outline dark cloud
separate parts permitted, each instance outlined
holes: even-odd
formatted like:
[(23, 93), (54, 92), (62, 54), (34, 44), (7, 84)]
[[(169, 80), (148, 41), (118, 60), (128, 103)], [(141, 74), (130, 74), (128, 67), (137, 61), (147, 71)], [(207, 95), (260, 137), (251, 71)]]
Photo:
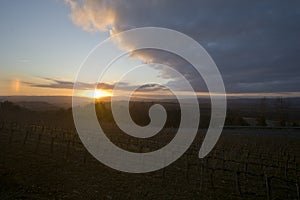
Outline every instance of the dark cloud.
[(168, 90), (166, 87), (158, 84), (144, 84), (146, 85), (141, 85), (143, 86), (139, 87), (138, 91), (148, 92), (157, 91), (161, 91)]
[[(43, 79), (50, 82), (48, 83), (37, 83), (27, 82), (23, 81), (22, 83), (26, 85), (28, 85), (32, 87), (51, 88), (58, 89), (73, 89), (74, 85), (74, 82), (70, 81), (64, 81), (51, 78), (45, 78)], [(94, 88), (94, 84), (88, 83), (79, 82), (78, 84), (77, 82), (77, 87), (83, 90), (90, 90)], [(104, 83), (99, 83), (98, 85), (98, 89), (104, 89), (108, 90), (109, 89), (113, 89), (115, 85), (114, 84)]]
[[(60, 89), (73, 89), (74, 85), (74, 82), (68, 81), (64, 81), (51, 78), (44, 78), (44, 80), (49, 81), (51, 82), (47, 83), (35, 83), (23, 81), (22, 84), (24, 84), (33, 87), (47, 88)], [(139, 86), (137, 91), (142, 92), (143, 92), (164, 91), (168, 89), (164, 86), (157, 84), (147, 84)], [(85, 90), (90, 90), (94, 89), (94, 84), (90, 83), (77, 82), (78, 89)], [(114, 84), (106, 83), (100, 82), (102, 83), (98, 83), (97, 87), (98, 89), (109, 90), (113, 90), (116, 85), (114, 82)], [(123, 90), (132, 90), (133, 88), (137, 88), (137, 86), (135, 85), (130, 85), (130, 83), (125, 82), (122, 82), (118, 83), (120, 89)]]
[(50, 83), (36, 83), (24, 81), (23, 80), (22, 84), (28, 85), (32, 87), (50, 88), (59, 89), (71, 89), (73, 88), (73, 84), (75, 83), (67, 81), (62, 81), (48, 78), (44, 78), (46, 79), (44, 80), (51, 81)]
[[(114, 33), (137, 27), (154, 26), (169, 28), (182, 32), (192, 37), (205, 47), (216, 63), (223, 76), (227, 92), (294, 92), (299, 91), (300, 61), (300, 0), (289, 1), (275, 0), (271, 1), (263, 0), (244, 1), (236, 0), (221, 1), (203, 0), (188, 1), (164, 0), (143, 1), (137, 0), (120, 0), (107, 2), (103, 8), (111, 13), (109, 19), (98, 19), (102, 22), (108, 22), (105, 24), (101, 23), (101, 31), (106, 28)], [(165, 53), (149, 51), (136, 52), (135, 56), (151, 60), (153, 62), (167, 64), (173, 67), (185, 75), (199, 92), (205, 90), (198, 75), (186, 61)], [(101, 6), (91, 11), (88, 7), (95, 4), (95, 1), (84, 0), (82, 4), (76, 4), (78, 10), (82, 11), (80, 17), (84, 16), (85, 12), (89, 12), (89, 16), (97, 15), (101, 11)], [(162, 71), (161, 76), (167, 78), (171, 76), (168, 71)], [(94, 29), (97, 29), (97, 23), (87, 20), (91, 27), (95, 23)], [(72, 9), (72, 14), (76, 13), (76, 9)], [(103, 5), (103, 1), (99, 1), (99, 5)], [(176, 84), (175, 80), (169, 84)], [(87, 10), (79, 10), (83, 7)]]

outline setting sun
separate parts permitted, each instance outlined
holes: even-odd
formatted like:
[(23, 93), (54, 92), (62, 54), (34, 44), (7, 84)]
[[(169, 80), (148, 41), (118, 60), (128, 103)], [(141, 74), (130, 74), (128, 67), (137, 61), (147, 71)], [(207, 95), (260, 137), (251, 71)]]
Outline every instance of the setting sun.
[(93, 99), (99, 99), (105, 97), (111, 97), (112, 95), (111, 91), (107, 90), (99, 89), (95, 89), (97, 90), (87, 90), (81, 91), (78, 95), (83, 97), (87, 97)]
[(106, 91), (98, 89), (99, 90), (95, 90), (94, 93), (93, 98), (97, 98), (96, 99), (109, 96), (112, 96), (112, 94)]
[(82, 92), (81, 95), (87, 97), (95, 99), (99, 99), (105, 97), (111, 97), (112, 95), (112, 93), (111, 92), (99, 89), (95, 90), (87, 90)]

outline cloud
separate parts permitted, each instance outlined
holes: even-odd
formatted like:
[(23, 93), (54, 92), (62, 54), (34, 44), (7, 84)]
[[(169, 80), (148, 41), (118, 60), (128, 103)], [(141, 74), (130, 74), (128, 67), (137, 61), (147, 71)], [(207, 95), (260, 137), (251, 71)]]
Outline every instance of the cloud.
[(137, 90), (139, 91), (148, 92), (159, 91), (163, 91), (168, 90), (166, 87), (158, 84), (145, 84), (147, 85), (143, 85)]
[[(46, 83), (35, 83), (23, 81), (22, 83), (29, 86), (34, 87), (46, 88), (61, 89), (73, 89), (74, 85), (74, 82), (70, 81), (66, 81), (50, 78), (42, 78), (48, 82)], [(80, 83), (77, 83), (79, 88), (82, 90), (89, 90), (94, 89), (94, 84), (90, 83), (78, 82)], [(114, 88), (114, 84), (104, 83), (99, 83), (98, 85), (98, 89), (110, 90)]]
[[(136, 91), (133, 95), (136, 97), (145, 98), (149, 97), (154, 98), (158, 97), (161, 98), (171, 98), (174, 94), (166, 88), (174, 84), (179, 84), (175, 81), (171, 81), (166, 84), (167, 87), (157, 84), (146, 84), (138, 87)], [(35, 83), (24, 81), (20, 82), (23, 84), (32, 87), (48, 88), (57, 89), (73, 89), (74, 82), (70, 81), (66, 81), (49, 78), (42, 78), (46, 81), (50, 81), (47, 83)], [(263, 93), (249, 92), (247, 93), (227, 93), (227, 97), (263, 97), (261, 96), (268, 97), (300, 97), (300, 92), (273, 92)], [(127, 82), (120, 82), (118, 84), (121, 91), (117, 91), (116, 95), (128, 95), (128, 91), (132, 91), (133, 88), (137, 88), (137, 85), (132, 85)], [(105, 90), (113, 90), (117, 83), (99, 83), (97, 88)], [(94, 84), (81, 82), (77, 84), (79, 84), (79, 89), (84, 90), (94, 90)], [(206, 92), (197, 92), (196, 94), (199, 96), (207, 96), (210, 95)], [(189, 97), (190, 93), (187, 93), (180, 89), (180, 85), (177, 91), (181, 91), (185, 97)], [(256, 83), (255, 87), (259, 87), (264, 83)], [(244, 87), (250, 87), (249, 85)], [(123, 94), (122, 91), (126, 91)]]
[(70, 17), (75, 24), (82, 27), (84, 30), (89, 31), (104, 31), (108, 30), (109, 27), (114, 25), (115, 15), (114, 11), (110, 2), (111, 1), (102, 1), (88, 0), (84, 0), (80, 3), (72, 0), (65, 0), (66, 3), (70, 6), (71, 10), (71, 12)]
[[(66, 81), (50, 78), (43, 78), (44, 81), (47, 81), (47, 83), (35, 83), (24, 81), (22, 81), (22, 84), (27, 85), (31, 87), (50, 88), (57, 89), (73, 89), (74, 85), (74, 82), (70, 81)], [(166, 87), (163, 86), (158, 84), (146, 84), (139, 87), (138, 86), (138, 91), (141, 92), (166, 91)], [(116, 85), (116, 83), (106, 83), (102, 82), (97, 84), (97, 89), (109, 90), (113, 90)], [(92, 83), (77, 82), (78, 86), (78, 89), (83, 90), (93, 90), (94, 88), (94, 84)], [(120, 89), (125, 91), (127, 90), (131, 90), (137, 86), (135, 85), (131, 85), (130, 83), (124, 82), (119, 82), (118, 84)]]
[[(225, 85), (228, 92), (299, 92), (300, 60), (300, 8), (300, 1), (287, 2), (279, 0), (269, 1), (256, 0), (247, 2), (238, 0), (218, 1), (204, 0), (200, 1), (196, 0), (188, 1), (160, 0), (145, 1), (135, 0), (103, 0), (99, 1), (93, 0), (66, 0), (71, 9), (70, 16), (74, 23), (86, 30), (93, 31), (108, 31), (112, 34), (129, 29), (138, 27), (153, 26), (169, 28), (185, 33), (199, 42), (210, 54), (216, 63), (224, 79)], [(187, 62), (170, 54), (147, 50), (135, 51), (131, 56), (139, 58), (147, 62), (166, 64), (173, 67), (184, 75), (192, 84), (197, 91), (202, 91), (204, 88), (200, 77)], [(120, 38), (119, 45), (130, 50), (134, 48), (129, 42)], [(172, 74), (157, 67), (161, 72), (161, 77), (172, 78)], [(175, 79), (172, 84), (177, 84)]]
[(49, 88), (60, 89), (72, 89), (73, 87), (73, 83), (68, 81), (63, 81), (52, 79), (45, 78), (45, 80), (52, 81), (49, 83), (35, 83), (26, 81), (22, 81), (22, 85), (23, 84), (33, 87)]

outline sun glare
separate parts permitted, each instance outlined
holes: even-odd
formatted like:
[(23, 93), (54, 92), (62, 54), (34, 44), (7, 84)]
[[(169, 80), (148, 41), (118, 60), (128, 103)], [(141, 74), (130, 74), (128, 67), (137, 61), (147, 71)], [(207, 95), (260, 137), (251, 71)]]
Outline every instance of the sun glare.
[(99, 99), (100, 98), (112, 96), (113, 95), (109, 92), (104, 90), (98, 89), (96, 90), (92, 90), (87, 92), (86, 96), (90, 97), (91, 98)]
[(100, 89), (95, 89), (97, 90), (88, 90), (82, 91), (80, 96), (86, 97), (94, 99), (99, 99), (105, 97), (111, 97), (112, 95), (113, 94), (109, 91)]

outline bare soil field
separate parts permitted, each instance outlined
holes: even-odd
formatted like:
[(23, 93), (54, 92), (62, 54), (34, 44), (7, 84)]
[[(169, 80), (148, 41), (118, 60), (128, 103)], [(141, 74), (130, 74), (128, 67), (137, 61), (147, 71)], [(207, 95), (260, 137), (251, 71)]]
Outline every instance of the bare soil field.
[[(177, 161), (165, 168), (155, 172), (142, 174), (132, 174), (120, 172), (105, 166), (91, 156), (84, 148), (74, 130), (66, 130), (35, 125), (1, 124), (0, 131), (0, 199), (4, 200), (13, 199), (295, 199), (299, 200), (300, 154), (300, 135), (299, 130), (279, 129), (271, 130), (225, 129), (213, 151), (205, 159), (199, 159), (197, 156), (205, 130), (200, 130), (191, 148)], [(111, 140), (121, 147), (138, 152), (147, 151), (152, 148), (159, 148), (164, 142), (169, 141), (168, 130), (153, 141), (141, 142), (122, 138), (118, 130), (107, 126)]]

